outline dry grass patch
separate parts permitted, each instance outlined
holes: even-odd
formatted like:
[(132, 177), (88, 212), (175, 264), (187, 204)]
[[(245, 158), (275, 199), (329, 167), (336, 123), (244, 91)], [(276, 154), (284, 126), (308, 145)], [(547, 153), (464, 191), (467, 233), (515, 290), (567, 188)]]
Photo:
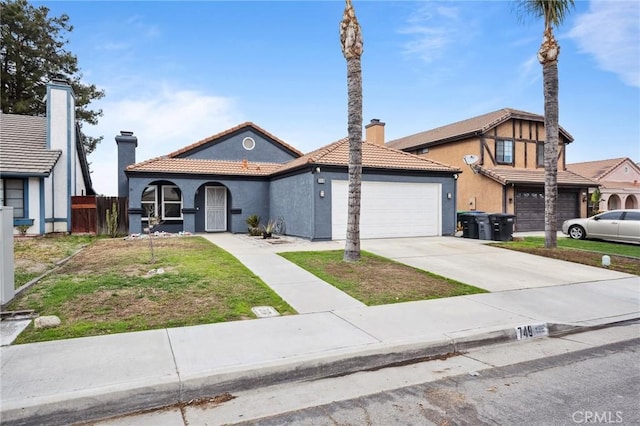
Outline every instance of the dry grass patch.
[[(155, 263), (151, 263), (147, 240), (100, 240), (83, 250), (58, 270), (45, 278), (9, 305), (10, 310), (33, 309), (40, 315), (58, 315), (62, 321), (62, 327), (45, 330), (30, 329), (19, 337), (18, 343), (170, 327), (201, 324), (255, 318), (250, 307), (266, 305), (272, 306), (282, 314), (291, 314), (296, 312), (236, 259), (228, 253), (199, 237), (154, 239)], [(148, 271), (162, 269), (163, 273), (151, 275)]]
[(486, 292), (487, 291), (433, 274), (363, 251), (361, 261), (351, 263), (342, 261), (343, 253), (342, 249), (335, 251), (305, 252), (287, 252), (279, 254), (369, 306), (401, 302), (430, 299)]

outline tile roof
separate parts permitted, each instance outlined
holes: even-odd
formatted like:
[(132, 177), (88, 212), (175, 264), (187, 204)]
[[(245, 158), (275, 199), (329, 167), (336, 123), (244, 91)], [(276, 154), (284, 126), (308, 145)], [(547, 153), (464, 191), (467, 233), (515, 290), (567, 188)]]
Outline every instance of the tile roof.
[(0, 113), (0, 172), (4, 174), (48, 176), (61, 154), (61, 150), (52, 150), (46, 149), (46, 118), (42, 117)]
[[(207, 160), (183, 158), (159, 157), (127, 167), (127, 171), (187, 174), (229, 175), (252, 176), (268, 176), (296, 169), (309, 164), (340, 166), (348, 166), (349, 150), (348, 139), (343, 139), (284, 164), (276, 163), (261, 163), (245, 161), (233, 161)], [(438, 162), (384, 146), (363, 142), (362, 147), (363, 167), (368, 168), (403, 170), (411, 170), (455, 173), (461, 170)]]
[(623, 158), (618, 158), (603, 160), (584, 162), (567, 164), (566, 167), (575, 173), (598, 181), (615, 168), (627, 160), (631, 163), (636, 164), (627, 157), (621, 157)]
[[(499, 110), (453, 123), (426, 131), (387, 142), (387, 145), (393, 148), (403, 150), (426, 146), (430, 144), (449, 142), (484, 133), (498, 125), (510, 119), (520, 119), (540, 122), (544, 123), (544, 116), (514, 109), (508, 108), (504, 108)], [(567, 131), (560, 127), (560, 133), (571, 143), (574, 139)]]
[(251, 122), (246, 122), (201, 140), (178, 150), (168, 154), (168, 157), (173, 158), (206, 144), (226, 136), (233, 134), (233, 133), (248, 127), (252, 128), (258, 132), (263, 134), (276, 142), (288, 150), (300, 156), (304, 155), (300, 151), (263, 129), (259, 126)]
[[(403, 170), (438, 171), (455, 173), (460, 171), (460, 169), (453, 167), (425, 158), (384, 146), (363, 141), (362, 146), (362, 165), (366, 168), (375, 168)], [(307, 154), (284, 165), (280, 172), (297, 168), (306, 164), (313, 164), (341, 166), (348, 166), (349, 158), (349, 140), (345, 138)]]
[[(544, 169), (535, 169), (501, 168), (491, 168), (477, 167), (478, 172), (504, 185), (509, 184), (529, 184), (544, 185), (545, 177), (545, 173)], [(592, 180), (567, 170), (566, 171), (558, 170), (557, 181), (559, 186), (597, 186), (598, 184)]]
[(259, 163), (246, 161), (234, 161), (212, 160), (181, 158), (159, 157), (127, 167), (126, 171), (143, 172), (156, 172), (182, 174), (230, 175), (251, 176), (267, 176), (283, 166), (277, 163)]

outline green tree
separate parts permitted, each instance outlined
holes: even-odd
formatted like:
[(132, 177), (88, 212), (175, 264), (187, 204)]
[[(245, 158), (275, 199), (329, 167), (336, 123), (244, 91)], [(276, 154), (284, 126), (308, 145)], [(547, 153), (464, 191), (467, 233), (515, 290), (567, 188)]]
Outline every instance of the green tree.
[[(1, 69), (1, 90), (0, 94), (1, 108), (4, 113), (31, 115), (45, 115), (47, 105), (42, 101), (46, 94), (46, 83), (57, 77), (63, 77), (69, 80), (75, 94), (76, 102), (76, 117), (80, 125), (87, 124), (96, 125), (103, 111), (89, 109), (89, 103), (104, 97), (104, 90), (98, 90), (96, 86), (82, 83), (82, 75), (79, 70), (77, 57), (65, 48), (69, 41), (64, 37), (74, 29), (69, 22), (69, 16), (65, 14), (57, 17), (50, 17), (48, 8), (44, 6), (34, 7), (25, 0), (0, 0), (1, 29), (0, 63)], [(102, 139), (86, 136), (83, 142), (87, 153), (91, 153)]]
[(348, 168), (349, 178), (348, 213), (346, 240), (344, 256), (344, 261), (356, 261), (360, 259), (360, 231), (359, 226), (360, 216), (362, 162), (362, 89), (361, 58), (363, 51), (363, 41), (360, 27), (355, 15), (351, 0), (346, 0), (346, 5), (340, 27), (340, 36), (342, 51), (347, 63), (348, 112), (349, 164)]
[(553, 34), (553, 28), (559, 26), (574, 5), (574, 0), (520, 0), (520, 4), (525, 12), (539, 19), (543, 18), (544, 24), (543, 40), (537, 55), (538, 59), (542, 66), (543, 76), (544, 111), (545, 140), (544, 145), (545, 187), (545, 248), (557, 248), (557, 176), (559, 133), (559, 108), (558, 93), (559, 89), (558, 76), (558, 59), (560, 47)]

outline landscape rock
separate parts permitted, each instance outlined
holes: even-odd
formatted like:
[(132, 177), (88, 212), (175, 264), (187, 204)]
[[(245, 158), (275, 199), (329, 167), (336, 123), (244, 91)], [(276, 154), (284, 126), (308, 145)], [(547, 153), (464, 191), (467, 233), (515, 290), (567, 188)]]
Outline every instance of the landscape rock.
[(57, 327), (61, 325), (61, 321), (59, 317), (51, 315), (53, 316), (43, 316), (37, 317), (34, 321), (34, 328), (38, 329), (43, 328), (52, 328)]

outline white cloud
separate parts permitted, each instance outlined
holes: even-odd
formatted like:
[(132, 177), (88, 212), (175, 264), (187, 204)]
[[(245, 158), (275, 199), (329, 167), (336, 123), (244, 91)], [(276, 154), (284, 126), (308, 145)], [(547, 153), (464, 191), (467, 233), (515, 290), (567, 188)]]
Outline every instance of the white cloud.
[(434, 2), (429, 2), (415, 11), (413, 15), (408, 19), (406, 27), (399, 30), (400, 34), (408, 35), (410, 39), (405, 43), (404, 48), (405, 53), (412, 56), (416, 56), (426, 63), (430, 63), (447, 54), (447, 49), (452, 45), (468, 39), (469, 23), (461, 26), (460, 11), (458, 7), (440, 5)]
[(589, 11), (577, 17), (575, 24), (569, 33), (569, 37), (575, 40), (582, 52), (592, 55), (600, 68), (615, 73), (626, 84), (633, 87), (640, 87), (640, 2), (631, 0), (625, 1), (592, 0)]
[(133, 131), (138, 140), (136, 158), (137, 162), (164, 155), (245, 121), (237, 111), (233, 99), (226, 98), (193, 91), (176, 89), (165, 83), (150, 96), (137, 92), (135, 97), (131, 96), (119, 100), (100, 104), (104, 114), (97, 126), (85, 129), (89, 135), (104, 135), (104, 139), (88, 158), (91, 165), (93, 187), (98, 193), (108, 195), (117, 195), (117, 152), (115, 138), (122, 130)]

